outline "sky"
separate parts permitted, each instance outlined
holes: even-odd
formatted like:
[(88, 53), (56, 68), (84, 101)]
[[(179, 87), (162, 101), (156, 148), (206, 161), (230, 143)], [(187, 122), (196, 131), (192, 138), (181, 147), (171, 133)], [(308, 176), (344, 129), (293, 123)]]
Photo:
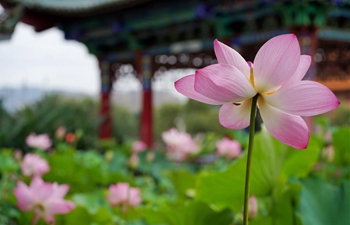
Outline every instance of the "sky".
[(70, 41), (64, 40), (63, 33), (55, 28), (50, 29), (40, 33), (36, 33), (31, 26), (21, 23), (16, 26), (12, 39), (0, 41), (0, 88), (7, 87), (39, 87), (48, 90), (63, 90), (76, 91), (94, 95), (99, 92), (99, 76), (98, 63), (95, 57), (89, 54), (86, 47), (82, 44), (75, 41)]

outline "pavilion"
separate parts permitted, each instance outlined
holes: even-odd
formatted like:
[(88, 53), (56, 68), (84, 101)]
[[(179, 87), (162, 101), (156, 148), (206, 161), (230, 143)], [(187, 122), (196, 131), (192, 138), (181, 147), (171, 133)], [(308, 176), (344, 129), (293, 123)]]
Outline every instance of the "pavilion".
[(66, 0), (0, 0), (0, 4), (6, 9), (5, 14), (0, 16), (0, 40), (10, 38), (17, 22), (21, 21), (34, 27), (37, 33), (56, 26), (63, 31), (67, 40), (76, 40), (86, 45), (90, 53), (98, 57), (101, 74), (101, 98), (100, 113), (104, 118), (100, 131), (100, 138), (107, 138), (111, 136), (110, 96), (113, 84), (123, 73), (121, 66), (127, 64), (132, 65), (134, 75), (142, 81), (143, 95), (140, 131), (140, 139), (152, 147), (153, 139), (152, 112), (152, 75), (160, 69), (183, 68), (199, 68), (216, 62), (212, 44), (215, 37), (239, 51), (246, 59), (251, 61), (260, 46), (268, 39), (279, 34), (294, 32), (298, 36), (302, 52), (313, 56), (313, 62), (305, 79), (317, 80), (330, 88), (339, 96), (350, 97), (350, 0), (306, 0), (302, 1), (282, 0), (201, 0), (85, 0), (76, 1)]

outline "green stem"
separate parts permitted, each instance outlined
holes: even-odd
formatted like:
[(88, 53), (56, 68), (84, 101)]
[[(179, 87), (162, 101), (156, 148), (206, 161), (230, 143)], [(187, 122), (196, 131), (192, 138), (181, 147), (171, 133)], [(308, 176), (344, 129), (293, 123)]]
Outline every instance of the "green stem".
[(249, 138), (247, 158), (246, 170), (245, 187), (244, 199), (243, 218), (243, 223), (244, 225), (248, 225), (248, 206), (249, 202), (250, 174), (250, 170), (252, 154), (254, 139), (255, 125), (255, 121), (257, 105), (258, 93), (257, 95), (253, 97), (252, 102), (250, 120)]

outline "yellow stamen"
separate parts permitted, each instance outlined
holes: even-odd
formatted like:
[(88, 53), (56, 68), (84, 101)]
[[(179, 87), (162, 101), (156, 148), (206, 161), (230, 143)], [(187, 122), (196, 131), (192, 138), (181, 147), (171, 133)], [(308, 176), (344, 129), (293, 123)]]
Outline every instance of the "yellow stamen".
[(255, 89), (254, 79), (254, 75), (253, 68), (250, 68), (250, 82)]
[(273, 91), (269, 92), (264, 92), (263, 95), (271, 95), (275, 93), (277, 91)]
[(280, 86), (276, 88), (275, 89), (268, 92), (261, 93), (264, 95), (270, 95), (274, 94), (277, 90), (280, 90), (278, 89), (282, 86)]
[(34, 208), (34, 212), (38, 215), (43, 215), (41, 214), (45, 213), (45, 209), (44, 205), (38, 202), (39, 203), (35, 203)]

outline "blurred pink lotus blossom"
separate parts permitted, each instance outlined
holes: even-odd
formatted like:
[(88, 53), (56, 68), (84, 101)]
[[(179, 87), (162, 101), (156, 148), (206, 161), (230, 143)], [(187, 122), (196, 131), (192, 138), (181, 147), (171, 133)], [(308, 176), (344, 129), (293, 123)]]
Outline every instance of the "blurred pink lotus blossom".
[(325, 133), (324, 138), (325, 143), (329, 143), (328, 144), (332, 143), (333, 139), (333, 136), (331, 131), (329, 130), (328, 129)]
[(53, 224), (55, 223), (55, 214), (65, 214), (69, 212), (75, 208), (75, 204), (73, 202), (64, 200), (63, 198), (66, 194), (69, 188), (69, 185), (59, 185), (56, 183), (49, 183), (45, 182), (39, 177), (34, 177), (31, 182), (29, 187), (24, 183), (20, 181), (17, 182), (17, 187), (12, 191), (17, 198), (17, 204), (18, 208), (24, 211), (30, 212), (34, 212), (34, 216), (32, 224), (36, 224), (41, 217), (48, 223)]
[(22, 160), (23, 154), (21, 150), (20, 149), (16, 149), (14, 152), (14, 157), (16, 161), (21, 162)]
[(147, 146), (145, 142), (139, 140), (134, 142), (133, 142), (132, 146), (132, 150), (134, 153), (138, 153), (143, 151), (147, 149)]
[(28, 177), (31, 176), (41, 176), (46, 173), (50, 170), (50, 168), (46, 160), (43, 159), (39, 156), (40, 155), (27, 153), (24, 157), (22, 162), (20, 164), (21, 170), (23, 175)]
[(147, 155), (146, 154), (146, 159), (148, 162), (152, 162), (154, 160), (155, 156), (154, 151), (149, 151)]
[(162, 138), (165, 143), (167, 146), (167, 156), (171, 159), (177, 161), (181, 161), (185, 160), (190, 153), (195, 153), (199, 151), (199, 147), (189, 134), (184, 132), (180, 132), (176, 129), (175, 128), (171, 128), (171, 129), (162, 133)]
[(26, 143), (29, 147), (36, 148), (44, 150), (46, 150), (51, 147), (52, 144), (50, 139), (48, 135), (47, 134), (43, 134), (37, 135), (35, 133), (31, 133), (26, 139)]
[(253, 218), (257, 216), (258, 210), (258, 202), (256, 197), (254, 196), (256, 195), (253, 195), (249, 198), (248, 213), (249, 218)]
[(323, 148), (322, 154), (322, 156), (325, 160), (326, 159), (327, 162), (332, 162), (334, 159), (334, 149), (332, 145), (327, 146), (324, 150)]
[(139, 157), (137, 153), (132, 153), (131, 157), (129, 159), (129, 164), (131, 168), (136, 168), (138, 166), (139, 162)]
[(59, 126), (56, 130), (55, 134), (56, 138), (60, 140), (63, 139), (66, 133), (66, 129), (65, 126)]
[[(252, 195), (249, 199), (248, 202), (248, 218), (251, 219), (255, 218), (257, 216), (258, 212), (258, 202), (256, 197), (254, 196), (256, 195)], [(244, 210), (243, 208), (242, 206), (242, 210)]]
[(113, 207), (114, 206), (119, 206), (117, 205), (126, 206), (130, 206), (134, 207), (141, 203), (142, 200), (140, 196), (140, 189), (138, 188), (133, 188), (127, 183), (123, 183), (121, 182), (114, 185), (110, 185), (109, 189), (109, 193), (107, 197), (107, 199)]
[(216, 142), (217, 151), (217, 155), (221, 156), (225, 156), (228, 160), (231, 159), (235, 158), (241, 155), (241, 145), (238, 141), (229, 139), (229, 138), (226, 137)]

